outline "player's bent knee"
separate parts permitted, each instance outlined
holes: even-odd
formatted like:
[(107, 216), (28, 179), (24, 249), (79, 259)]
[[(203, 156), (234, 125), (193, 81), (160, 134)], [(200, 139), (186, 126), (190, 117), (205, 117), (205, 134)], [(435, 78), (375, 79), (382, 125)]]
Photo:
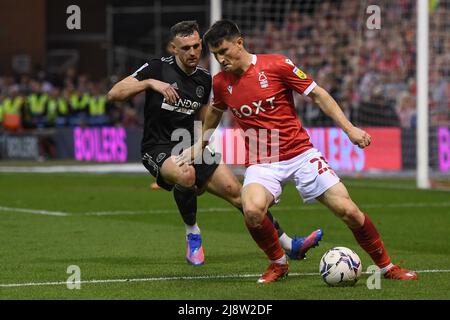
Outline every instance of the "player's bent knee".
[(186, 166), (186, 168), (182, 168), (177, 180), (177, 184), (178, 184), (184, 187), (192, 187), (195, 183), (196, 178), (195, 173), (195, 169), (191, 166)]

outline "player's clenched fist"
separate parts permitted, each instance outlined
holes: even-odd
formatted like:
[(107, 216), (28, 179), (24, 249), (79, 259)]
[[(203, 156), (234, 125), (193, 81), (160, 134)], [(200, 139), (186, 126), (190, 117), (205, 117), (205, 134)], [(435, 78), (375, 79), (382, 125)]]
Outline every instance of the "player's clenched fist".
[(352, 143), (359, 146), (360, 148), (364, 148), (370, 145), (371, 141), (371, 137), (368, 133), (363, 130), (356, 127), (353, 127), (353, 128), (349, 130), (347, 134)]

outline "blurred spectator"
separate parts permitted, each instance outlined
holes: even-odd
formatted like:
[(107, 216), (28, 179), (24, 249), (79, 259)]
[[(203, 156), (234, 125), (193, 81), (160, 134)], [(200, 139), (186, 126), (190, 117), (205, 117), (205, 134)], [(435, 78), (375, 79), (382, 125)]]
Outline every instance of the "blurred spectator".
[(415, 126), (416, 106), (415, 100), (408, 91), (402, 91), (398, 96), (397, 102), (395, 108), (399, 118), (400, 124), (402, 128), (411, 128)]
[(362, 126), (399, 126), (400, 122), (399, 121), (398, 116), (393, 106), (384, 99), (384, 92), (382, 86), (377, 86), (373, 88), (368, 100), (361, 103), (358, 112), (358, 123)]
[(23, 110), (25, 103), (25, 99), (20, 93), (17, 86), (11, 86), (8, 91), (8, 95), (3, 98), (0, 102), (1, 115), (2, 123), (3, 127), (8, 130), (15, 131), (21, 129), (22, 123), (22, 118)]
[(31, 90), (31, 94), (27, 98), (25, 106), (24, 104), (22, 124), (24, 128), (30, 129), (41, 128), (45, 127), (46, 121), (46, 108), (49, 97), (47, 93), (43, 91), (43, 83), (39, 82), (36, 80), (31, 80), (30, 83)]
[(88, 102), (89, 125), (94, 126), (102, 126), (108, 124), (107, 111), (107, 106), (106, 95), (101, 92), (99, 85), (95, 84), (92, 84), (91, 93)]

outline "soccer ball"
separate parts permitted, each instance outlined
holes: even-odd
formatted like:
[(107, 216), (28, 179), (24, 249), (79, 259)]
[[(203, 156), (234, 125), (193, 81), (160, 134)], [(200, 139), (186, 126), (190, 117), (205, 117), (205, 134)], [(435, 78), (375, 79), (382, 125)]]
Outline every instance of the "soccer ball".
[(362, 266), (359, 256), (351, 249), (344, 247), (334, 247), (326, 252), (321, 259), (319, 268), (322, 279), (330, 286), (354, 286), (361, 274)]

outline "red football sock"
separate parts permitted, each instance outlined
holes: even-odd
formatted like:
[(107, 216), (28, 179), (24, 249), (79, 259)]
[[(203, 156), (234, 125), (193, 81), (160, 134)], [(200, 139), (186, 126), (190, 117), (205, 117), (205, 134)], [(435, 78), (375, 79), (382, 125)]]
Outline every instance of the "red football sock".
[(383, 268), (387, 266), (392, 262), (386, 250), (379, 234), (376, 228), (372, 222), (367, 214), (365, 214), (365, 218), (363, 226), (355, 229), (351, 229), (357, 241), (362, 248), (370, 255), (372, 259), (379, 268)]
[(270, 220), (266, 215), (260, 226), (255, 228), (251, 227), (247, 224), (246, 225), (252, 237), (258, 245), (265, 253), (270, 260), (278, 260), (284, 256), (284, 252), (279, 241), (277, 232), (273, 224)]

